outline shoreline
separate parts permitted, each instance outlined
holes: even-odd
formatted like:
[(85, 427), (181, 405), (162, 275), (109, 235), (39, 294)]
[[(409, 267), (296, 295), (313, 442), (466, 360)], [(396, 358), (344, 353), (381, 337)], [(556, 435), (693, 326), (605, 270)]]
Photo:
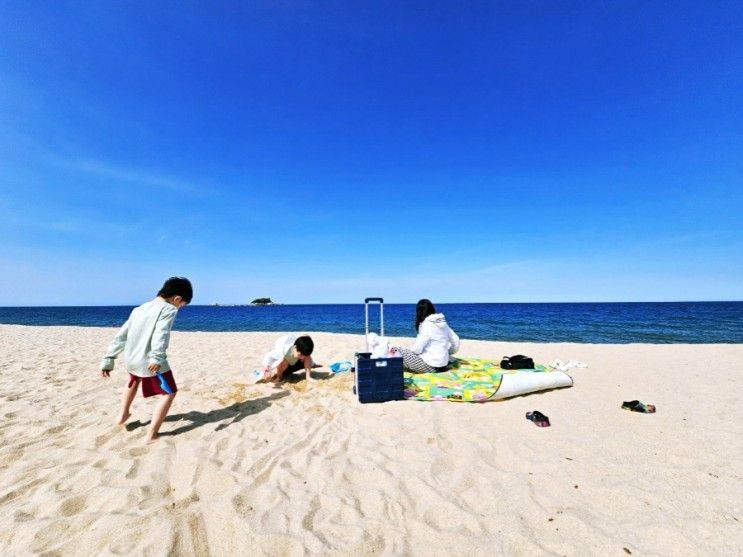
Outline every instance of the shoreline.
[[(461, 337), (460, 340), (475, 343), (486, 343), (495, 345), (522, 346), (587, 346), (626, 347), (637, 346), (670, 347), (674, 346), (693, 347), (738, 346), (743, 346), (743, 343), (733, 342), (686, 343), (678, 342), (651, 343), (647, 342), (605, 343), (553, 341), (490, 340)], [(183, 335), (195, 334), (200, 335), (254, 335), (271, 335), (276, 337), (289, 334), (326, 335), (348, 337), (356, 337), (363, 342), (364, 334), (323, 331), (292, 331), (288, 330), (274, 331), (259, 330), (243, 331), (233, 331), (223, 330), (217, 331), (195, 330), (183, 330), (173, 329), (172, 334)], [(85, 331), (92, 329), (110, 331), (112, 336), (120, 327), (92, 325), (33, 325), (0, 323), (0, 333), (4, 327), (10, 328), (45, 329), (79, 329)], [(411, 343), (415, 336), (385, 336), (391, 340), (404, 343)]]
[[(5, 511), (0, 519), (0, 547), (6, 555), (51, 551), (71, 556), (119, 552), (135, 553), (222, 554), (249, 549), (252, 554), (441, 555), (477, 552), (488, 554), (626, 554), (736, 555), (743, 543), (743, 423), (737, 418), (743, 383), (743, 344), (641, 344), (527, 343), (462, 340), (461, 356), (498, 358), (522, 352), (543, 363), (555, 358), (584, 360), (590, 367), (568, 371), (576, 383), (570, 388), (484, 403), (398, 401), (362, 406), (351, 393), (351, 374), (325, 376), (326, 366), (363, 348), (363, 335), (311, 332), (320, 368), (311, 387), (299, 376), (278, 389), (268, 385), (247, 385), (247, 372), (282, 332), (173, 332), (168, 356), (180, 389), (157, 444), (147, 448), (142, 443), (154, 401), (136, 398), (128, 427), (112, 427), (126, 376), (120, 360), (108, 381), (101, 378), (96, 366), (117, 328), (99, 327), (0, 325), (0, 396), (4, 418), (0, 432), (0, 497)], [(634, 399), (657, 405), (657, 414), (647, 415), (622, 411), (621, 402)], [(523, 416), (536, 408), (550, 417), (552, 428), (537, 428)], [(413, 338), (392, 337), (407, 346)]]

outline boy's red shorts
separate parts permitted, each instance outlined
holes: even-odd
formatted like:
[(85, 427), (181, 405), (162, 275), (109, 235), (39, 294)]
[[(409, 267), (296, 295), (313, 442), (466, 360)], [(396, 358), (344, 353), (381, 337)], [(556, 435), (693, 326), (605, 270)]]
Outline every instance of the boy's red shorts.
[[(165, 394), (169, 394), (162, 389), (160, 382), (157, 376), (149, 377), (142, 377), (136, 376), (130, 373), (128, 388), (130, 388), (136, 384), (141, 382), (142, 388), (142, 394), (145, 398), (156, 395)], [(177, 391), (177, 387), (171, 370), (160, 374), (171, 389), (174, 395)]]

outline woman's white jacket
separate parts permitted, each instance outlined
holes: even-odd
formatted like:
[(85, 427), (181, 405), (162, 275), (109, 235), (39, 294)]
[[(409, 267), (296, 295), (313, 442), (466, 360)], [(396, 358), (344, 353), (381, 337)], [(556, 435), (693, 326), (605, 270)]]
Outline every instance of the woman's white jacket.
[(429, 365), (435, 367), (440, 367), (448, 365), (449, 361), (449, 355), (455, 353), (459, 348), (460, 339), (448, 325), (444, 316), (441, 312), (429, 316), (421, 322), (416, 340), (411, 350), (417, 354)]

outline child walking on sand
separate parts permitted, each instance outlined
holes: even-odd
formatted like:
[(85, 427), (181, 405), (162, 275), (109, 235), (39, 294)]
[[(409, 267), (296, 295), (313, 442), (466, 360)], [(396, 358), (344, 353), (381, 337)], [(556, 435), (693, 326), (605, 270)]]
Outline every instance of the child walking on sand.
[(165, 353), (169, 344), (170, 332), (179, 309), (190, 303), (193, 295), (192, 286), (188, 279), (180, 277), (171, 277), (165, 282), (155, 298), (134, 309), (109, 346), (101, 365), (101, 375), (105, 378), (110, 377), (110, 372), (114, 367), (114, 360), (124, 350), (129, 376), (127, 387), (123, 394), (118, 424), (123, 425), (130, 416), (130, 407), (140, 384), (145, 398), (155, 395), (164, 395), (155, 409), (146, 440), (149, 445), (157, 439), (159, 430), (168, 412), (177, 391), (177, 387)]

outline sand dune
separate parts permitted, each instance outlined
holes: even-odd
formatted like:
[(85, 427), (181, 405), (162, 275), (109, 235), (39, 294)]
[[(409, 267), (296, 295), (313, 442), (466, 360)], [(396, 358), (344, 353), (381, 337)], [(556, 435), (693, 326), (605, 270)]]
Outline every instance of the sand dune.
[[(0, 426), (0, 552), (4, 555), (166, 555), (468, 555), (472, 554), (559, 555), (741, 555), (743, 549), (743, 422), (739, 413), (743, 380), (742, 345), (624, 345), (524, 344), (464, 341), (460, 353), (479, 358), (525, 353), (541, 361), (576, 358), (591, 366), (573, 371), (574, 388), (483, 404), (431, 403), (407, 401), (361, 406), (351, 393), (351, 374), (328, 377), (321, 368), (311, 388), (301, 379), (280, 388), (245, 384), (246, 370), (258, 363), (277, 333), (173, 333), (169, 355), (180, 390), (157, 444), (142, 445), (154, 402), (138, 398), (127, 428), (113, 426), (126, 375), (120, 361), (110, 380), (100, 378), (96, 367), (114, 329), (0, 326), (0, 399), (3, 405)], [(316, 360), (325, 364), (349, 357), (362, 346), (362, 336), (315, 333)], [(659, 406), (655, 416), (620, 411), (621, 401), (638, 398)], [(552, 428), (539, 429), (524, 419), (525, 412), (536, 408), (551, 417)]]

